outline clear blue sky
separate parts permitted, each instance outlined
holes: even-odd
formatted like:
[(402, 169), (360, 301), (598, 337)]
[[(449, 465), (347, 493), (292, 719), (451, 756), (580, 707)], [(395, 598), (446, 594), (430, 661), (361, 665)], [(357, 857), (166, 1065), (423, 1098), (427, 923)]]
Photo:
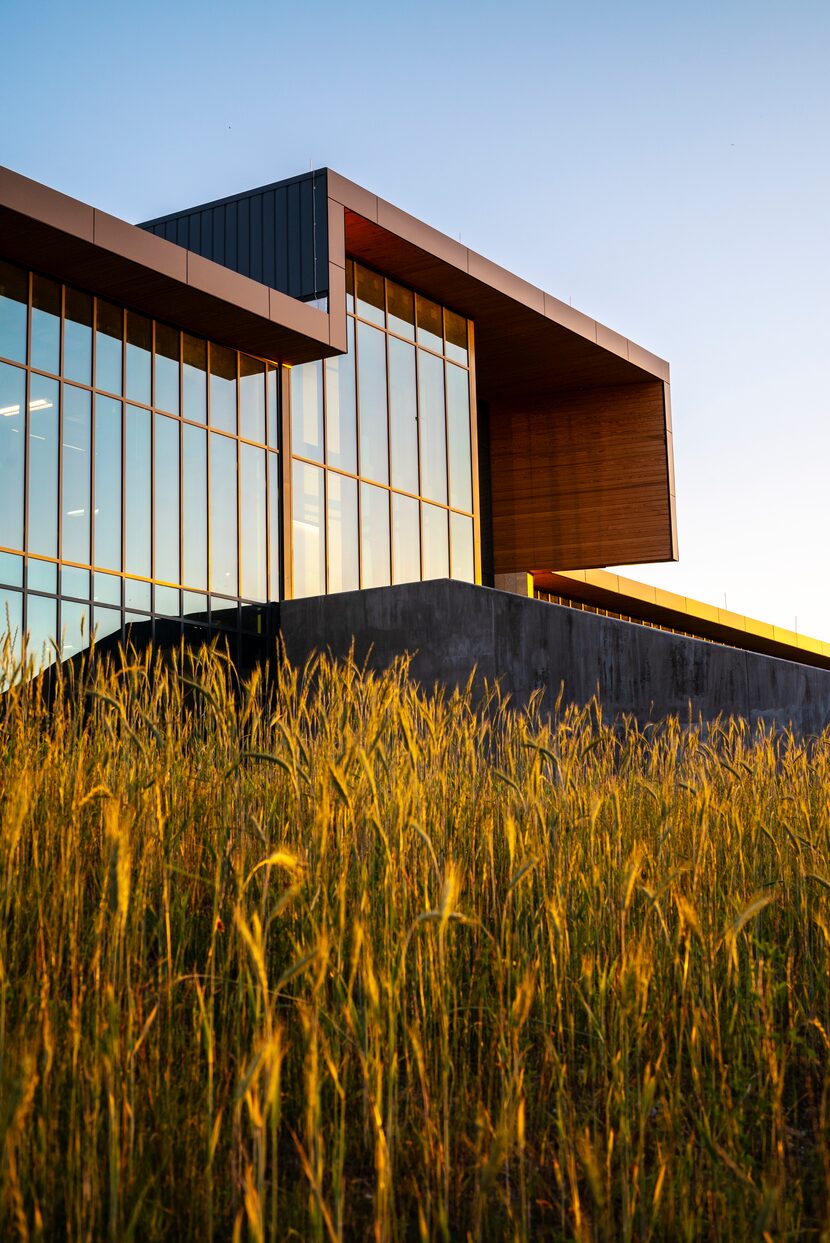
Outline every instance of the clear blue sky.
[(677, 565), (632, 570), (650, 582), (772, 621), (830, 639), (830, 5), (827, 0), (679, 3), (612, 2), (475, 4), (249, 3), (33, 4), (7, 0), (3, 7), (4, 85), (0, 125), (0, 162), (129, 220), (138, 220), (327, 164), (658, 353), (671, 362), (681, 559)]

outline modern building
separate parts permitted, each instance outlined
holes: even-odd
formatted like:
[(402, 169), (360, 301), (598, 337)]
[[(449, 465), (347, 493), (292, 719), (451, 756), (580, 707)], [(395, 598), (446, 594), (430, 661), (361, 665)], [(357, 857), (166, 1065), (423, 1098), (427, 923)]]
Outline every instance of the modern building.
[[(65, 658), (132, 625), (166, 640), (221, 632), (238, 645), (272, 641), (281, 602), (435, 579), (455, 579), (599, 610), (609, 589), (576, 573), (610, 565), (677, 558), (669, 370), (665, 361), (328, 169), (314, 172), (134, 226), (7, 170), (0, 170), (0, 605), (16, 643), (27, 633), (31, 652)], [(712, 635), (692, 608), (682, 619), (684, 632), (752, 648), (746, 625)], [(615, 600), (611, 614), (673, 630), (630, 592)], [(807, 658), (830, 667), (830, 647), (821, 644)], [(797, 643), (776, 653), (802, 660)]]
[(676, 556), (668, 366), (643, 349), (326, 169), (134, 227), (9, 171), (0, 173), (0, 569), (3, 609), (35, 650), (57, 635), (62, 656), (141, 620), (235, 631), (264, 629), (263, 604), (281, 599), (443, 577), (488, 584), (521, 571), (667, 559)]

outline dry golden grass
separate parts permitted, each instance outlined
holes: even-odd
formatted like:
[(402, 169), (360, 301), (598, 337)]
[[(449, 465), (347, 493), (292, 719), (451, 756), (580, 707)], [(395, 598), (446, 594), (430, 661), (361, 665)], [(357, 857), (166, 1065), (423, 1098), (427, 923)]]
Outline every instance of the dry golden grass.
[(674, 723), (609, 729), (595, 708), (563, 710), (551, 727), (536, 708), (516, 713), (496, 695), (476, 710), (469, 695), (423, 694), (401, 666), (381, 677), (322, 659), (303, 674), (283, 666), (240, 687), (218, 653), (64, 673), (51, 708), (31, 681), (0, 698), (0, 1141), (2, 1156), (1, 1238), (202, 1239), (828, 1239), (830, 1171), (830, 737), (805, 742), (735, 722), (692, 733)]

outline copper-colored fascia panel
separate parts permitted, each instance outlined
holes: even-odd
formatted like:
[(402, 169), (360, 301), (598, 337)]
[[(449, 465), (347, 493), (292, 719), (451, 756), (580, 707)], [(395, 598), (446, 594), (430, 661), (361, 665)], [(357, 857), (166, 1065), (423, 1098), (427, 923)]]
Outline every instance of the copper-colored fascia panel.
[(232, 347), (293, 364), (339, 353), (339, 339), (332, 344), (329, 315), (110, 215), (4, 168), (0, 168), (0, 250), (5, 258), (47, 274)]
[[(830, 668), (830, 644), (806, 637), (692, 600), (640, 584), (628, 584), (638, 591), (635, 595), (590, 581), (589, 576), (536, 569), (533, 573), (534, 589), (605, 610), (746, 650), (822, 668)], [(593, 577), (613, 579), (617, 576), (600, 574)]]
[(479, 398), (490, 401), (506, 396), (537, 397), (556, 389), (596, 387), (669, 378), (668, 363), (450, 238), (335, 173), (328, 170), (328, 197), (345, 208), (344, 251), (476, 320), (476, 366)]

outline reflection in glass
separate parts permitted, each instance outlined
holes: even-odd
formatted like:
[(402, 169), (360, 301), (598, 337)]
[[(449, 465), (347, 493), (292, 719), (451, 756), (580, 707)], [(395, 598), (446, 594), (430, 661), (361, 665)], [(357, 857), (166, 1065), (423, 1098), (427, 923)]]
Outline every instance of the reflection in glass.
[(210, 445), (210, 543), (210, 591), (224, 595), (237, 595), (237, 446), (235, 441), (220, 435), (211, 435), (209, 439)]
[(29, 408), (29, 489), (27, 534), (29, 551), (47, 556), (58, 557), (58, 534), (59, 382), (32, 373), (30, 379)]
[(93, 598), (96, 603), (108, 605), (119, 606), (121, 602), (121, 578), (115, 575), (103, 573), (95, 573), (93, 577)]
[(150, 319), (132, 312), (127, 312), (126, 383), (126, 394), (128, 398), (139, 403), (149, 405), (151, 401), (152, 326)]
[(0, 260), (0, 356), (16, 361), (26, 363), (26, 330), (28, 291), (28, 273), (12, 264)]
[(417, 343), (439, 353), (443, 353), (443, 325), (442, 308), (430, 300), (420, 295), (416, 295), (417, 333)]
[(22, 556), (4, 552), (0, 552), (0, 582), (8, 586), (23, 587), (23, 560)]
[(183, 333), (182, 341), (183, 351), (183, 414), (185, 418), (202, 423), (206, 422), (206, 343), (202, 340)]
[(475, 579), (474, 562), (473, 519), (460, 514), (450, 513), (451, 550), (452, 578), (458, 579), (472, 583)]
[(0, 544), (12, 548), (23, 549), (24, 413), (25, 373), (22, 369), (6, 364), (0, 364), (0, 481)]
[(122, 404), (112, 398), (96, 395), (95, 400), (94, 557), (96, 565), (117, 570), (121, 568), (121, 490)]
[(269, 515), (269, 600), (276, 600), (280, 598), (280, 544), (281, 518), (279, 492), (279, 458), (276, 454), (268, 453), (268, 493)]
[(88, 605), (63, 600), (61, 604), (61, 660), (67, 660), (89, 647), (90, 637), (90, 610)]
[(124, 582), (125, 598), (125, 608), (150, 612), (151, 606), (151, 583), (129, 578), (125, 578)]
[(357, 314), (363, 318), (382, 326), (384, 325), (384, 282), (383, 277), (356, 264), (355, 266), (357, 289)]
[(347, 311), (353, 313), (354, 311), (354, 265), (352, 260), (346, 259), (346, 301)]
[(60, 571), (60, 591), (62, 596), (69, 596), (84, 600), (90, 597), (90, 571), (78, 567), (63, 565)]
[(290, 373), (292, 422), (292, 453), (317, 461), (323, 462), (323, 415), (322, 362), (316, 361), (292, 368)]
[(180, 617), (180, 591), (176, 588), (157, 584), (154, 589), (154, 612), (167, 617)]
[(448, 363), (446, 369), (447, 391), (447, 410), (450, 488), (450, 504), (457, 509), (472, 511), (472, 480), (470, 423), (469, 372)]
[(63, 373), (64, 377), (87, 385), (91, 384), (92, 348), (92, 320), (93, 302), (90, 296), (77, 290), (66, 288), (65, 295), (64, 346)]
[(449, 359), (466, 366), (468, 362), (467, 322), (465, 318), (445, 308), (444, 316), (446, 339), (446, 354)]
[(27, 586), (29, 591), (37, 591), (52, 594), (57, 594), (57, 565), (53, 562), (42, 561), (29, 558), (27, 574)]
[(447, 511), (429, 504), (422, 504), (423, 575), (424, 580), (449, 577), (448, 531)]
[(393, 558), (393, 583), (417, 581), (421, 578), (420, 550), (419, 502), (414, 498), (392, 493), (392, 512), (393, 534), (392, 540)]
[(354, 473), (357, 468), (354, 345), (354, 320), (348, 319), (347, 324), (347, 354), (327, 359), (325, 363), (326, 391), (326, 464)]
[(60, 336), (61, 286), (57, 282), (33, 274), (32, 284), (31, 366), (58, 375), (60, 366)]
[(184, 523), (183, 540), (183, 581), (190, 586), (204, 591), (207, 587), (207, 488), (206, 433), (198, 428), (183, 424), (183, 519)]
[(237, 432), (237, 385), (236, 352), (223, 346), (210, 344), (210, 422), (212, 427), (234, 434)]
[(293, 486), (292, 490), (293, 512), (293, 546), (294, 568), (293, 578), (294, 596), (298, 598), (325, 594), (325, 537), (323, 508), (324, 486), (322, 469), (294, 460), (293, 465)]
[(63, 385), (62, 500), (62, 524), (61, 555), (65, 560), (90, 564), (91, 424), (91, 398), (89, 392), (70, 385)]
[(392, 487), (418, 493), (418, 435), (415, 351), (414, 347), (396, 339), (389, 337), (389, 384)]
[(362, 323), (358, 325), (358, 368), (360, 475), (386, 483), (388, 479), (387, 385), (386, 370), (386, 335), (379, 330)]
[(267, 366), (266, 380), (267, 402), (268, 446), (274, 449), (279, 449), (279, 369), (269, 362)]
[(361, 555), (362, 587), (366, 588), (390, 585), (389, 491), (361, 483), (360, 501), (361, 505)]
[(179, 551), (179, 433), (180, 424), (175, 420), (160, 414), (155, 414), (155, 443), (154, 447), (155, 469), (154, 503), (155, 515), (155, 556), (153, 577), (171, 583), (180, 582)]
[(126, 409), (125, 478), (125, 568), (127, 572), (149, 578), (151, 573), (151, 412), (128, 404)]
[(353, 479), (330, 472), (327, 479), (328, 573), (328, 591), (332, 593), (359, 589), (357, 482)]
[(95, 607), (93, 628), (95, 641), (99, 643), (121, 629), (121, 614), (119, 609), (103, 607)]
[(425, 497), (446, 503), (447, 496), (445, 422), (444, 409), (444, 365), (441, 359), (418, 350), (419, 385), (421, 492)]
[(411, 290), (405, 288), (387, 279), (387, 303), (388, 327), (390, 331), (414, 340), (415, 331), (414, 296)]
[(122, 391), (122, 360), (123, 314), (122, 308), (98, 298), (96, 312), (95, 383), (97, 388), (120, 395)]
[[(155, 328), (155, 390), (154, 403), (157, 408), (178, 415), (179, 411), (180, 351), (180, 335), (178, 330), (157, 322)], [(204, 399), (202, 395), (200, 406), (198, 397), (193, 393), (198, 412), (187, 416), (204, 422)], [(198, 367), (197, 379), (192, 382), (198, 387)]]
[[(10, 670), (21, 660), (23, 643), (22, 616), (23, 593), (5, 588), (0, 588), (0, 693), (6, 689), (10, 682), (3, 675), (4, 667)], [(10, 665), (5, 665), (8, 659)]]
[(55, 662), (57, 656), (54, 645), (57, 634), (57, 601), (53, 598), (29, 594), (27, 601), (27, 614), (28, 656), (33, 662), (35, 670), (46, 668)]
[(242, 556), (240, 592), (243, 597), (257, 601), (266, 601), (268, 597), (266, 548), (267, 534), (266, 507), (266, 451), (247, 444), (240, 444), (240, 541)]
[(240, 369), (239, 393), (240, 409), (240, 436), (261, 443), (265, 442), (265, 363), (243, 354), (239, 357)]

